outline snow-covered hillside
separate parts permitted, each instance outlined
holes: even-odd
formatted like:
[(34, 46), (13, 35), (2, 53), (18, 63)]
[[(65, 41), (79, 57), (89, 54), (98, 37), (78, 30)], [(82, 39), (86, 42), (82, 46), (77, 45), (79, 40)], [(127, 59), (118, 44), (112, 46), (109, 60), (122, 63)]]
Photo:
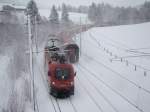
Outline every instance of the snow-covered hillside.
[[(94, 28), (86, 32), (82, 33), (82, 52), (79, 63), (74, 65), (76, 69), (77, 73), (75, 84), (75, 95), (69, 98), (65, 99), (58, 99), (56, 101), (53, 97), (48, 94), (48, 88), (46, 79), (46, 75), (43, 68), (43, 54), (35, 55), (36, 64), (35, 65), (36, 78), (37, 94), (37, 99), (39, 107), (39, 111), (43, 111), (47, 112), (51, 111), (70, 112), (149, 112), (150, 110), (149, 103), (150, 105), (150, 70), (149, 72), (150, 64), (150, 58), (147, 56), (138, 56), (143, 54), (144, 53), (150, 53), (149, 42), (150, 42), (148, 29), (150, 28), (150, 23), (145, 23), (143, 24), (133, 25), (112, 27), (108, 27)], [(130, 56), (127, 58), (121, 58), (119, 57)], [(138, 57), (129, 57), (131, 56), (136, 56)]]

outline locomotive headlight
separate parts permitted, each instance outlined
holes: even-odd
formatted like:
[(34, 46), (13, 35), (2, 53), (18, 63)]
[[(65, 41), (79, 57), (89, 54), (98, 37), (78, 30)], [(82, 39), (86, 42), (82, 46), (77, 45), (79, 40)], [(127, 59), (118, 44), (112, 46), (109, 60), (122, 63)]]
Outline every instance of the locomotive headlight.
[(69, 83), (71, 84), (72, 87), (74, 84), (74, 82)]
[(55, 82), (52, 82), (52, 85), (55, 85)]

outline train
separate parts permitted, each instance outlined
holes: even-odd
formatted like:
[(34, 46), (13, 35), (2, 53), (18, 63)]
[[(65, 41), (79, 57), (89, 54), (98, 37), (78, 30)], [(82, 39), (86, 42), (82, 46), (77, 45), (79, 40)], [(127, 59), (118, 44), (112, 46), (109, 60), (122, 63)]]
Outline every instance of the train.
[(75, 63), (79, 61), (79, 48), (77, 44), (69, 43), (66, 44), (61, 41), (57, 39), (49, 39), (47, 44), (45, 48), (45, 64), (48, 65), (47, 68), (49, 70), (47, 70), (49, 86), (50, 90), (50, 94), (56, 97), (66, 97), (72, 95), (74, 95), (74, 79), (76, 75), (76, 73), (73, 66), (73, 63)]
[[(47, 57), (51, 57), (53, 55), (54, 51), (52, 52), (50, 52), (48, 51), (55, 50), (55, 52), (60, 52), (58, 53), (63, 52), (64, 52), (66, 58), (68, 63), (70, 63), (74, 64), (78, 62), (79, 60), (79, 46), (74, 42), (69, 42), (71, 41), (67, 42), (61, 41), (57, 39), (49, 39), (47, 44), (45, 48), (46, 53)], [(55, 42), (55, 46), (54, 44)]]
[(79, 61), (79, 48), (77, 44), (72, 43), (65, 46), (65, 51), (67, 51), (69, 52), (66, 52), (66, 56), (68, 60), (68, 62), (73, 63), (75, 63)]

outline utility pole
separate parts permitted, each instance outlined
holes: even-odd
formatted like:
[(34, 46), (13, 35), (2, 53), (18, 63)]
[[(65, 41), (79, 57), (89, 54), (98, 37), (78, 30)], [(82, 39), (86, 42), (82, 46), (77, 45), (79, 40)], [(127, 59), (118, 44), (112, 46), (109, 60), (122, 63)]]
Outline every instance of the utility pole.
[(34, 107), (34, 112), (35, 112), (35, 98), (34, 85), (34, 78), (33, 65), (33, 53), (32, 49), (33, 51), (32, 46), (32, 35), (33, 37), (32, 31), (31, 22), (31, 18), (30, 17), (32, 16), (28, 15), (27, 14), (28, 28), (28, 34), (29, 48), (30, 58), (29, 56), (30, 59), (30, 63), (29, 61), (30, 66), (30, 70), (31, 82), (31, 98), (33, 102), (33, 107), (34, 105), (33, 109)]
[(80, 18), (80, 55), (81, 57), (82, 45), (82, 34), (81, 36), (82, 31), (82, 27), (81, 20), (81, 16)]
[(35, 16), (35, 28), (34, 26), (35, 30), (35, 44), (37, 54), (38, 52), (38, 34), (36, 33), (38, 33), (37, 29), (38, 30), (37, 24), (38, 26), (37, 20), (37, 16)]
[[(28, 37), (29, 51), (29, 65), (30, 69), (31, 83), (32, 86), (32, 72), (33, 74), (32, 67), (32, 45), (31, 47), (32, 43), (31, 44), (32, 39), (31, 41), (32, 36), (31, 29), (31, 24), (30, 17), (31, 16), (27, 15), (27, 19), (28, 33)], [(31, 102), (33, 97), (32, 90), (33, 89), (31, 85)]]

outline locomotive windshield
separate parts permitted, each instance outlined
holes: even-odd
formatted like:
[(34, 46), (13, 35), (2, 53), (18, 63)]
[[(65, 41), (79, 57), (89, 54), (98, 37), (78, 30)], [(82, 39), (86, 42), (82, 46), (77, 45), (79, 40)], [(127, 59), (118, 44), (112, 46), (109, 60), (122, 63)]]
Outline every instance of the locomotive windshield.
[(56, 71), (56, 79), (61, 80), (67, 80), (69, 77), (69, 73), (70, 75), (69, 69), (67, 69), (57, 68)]

